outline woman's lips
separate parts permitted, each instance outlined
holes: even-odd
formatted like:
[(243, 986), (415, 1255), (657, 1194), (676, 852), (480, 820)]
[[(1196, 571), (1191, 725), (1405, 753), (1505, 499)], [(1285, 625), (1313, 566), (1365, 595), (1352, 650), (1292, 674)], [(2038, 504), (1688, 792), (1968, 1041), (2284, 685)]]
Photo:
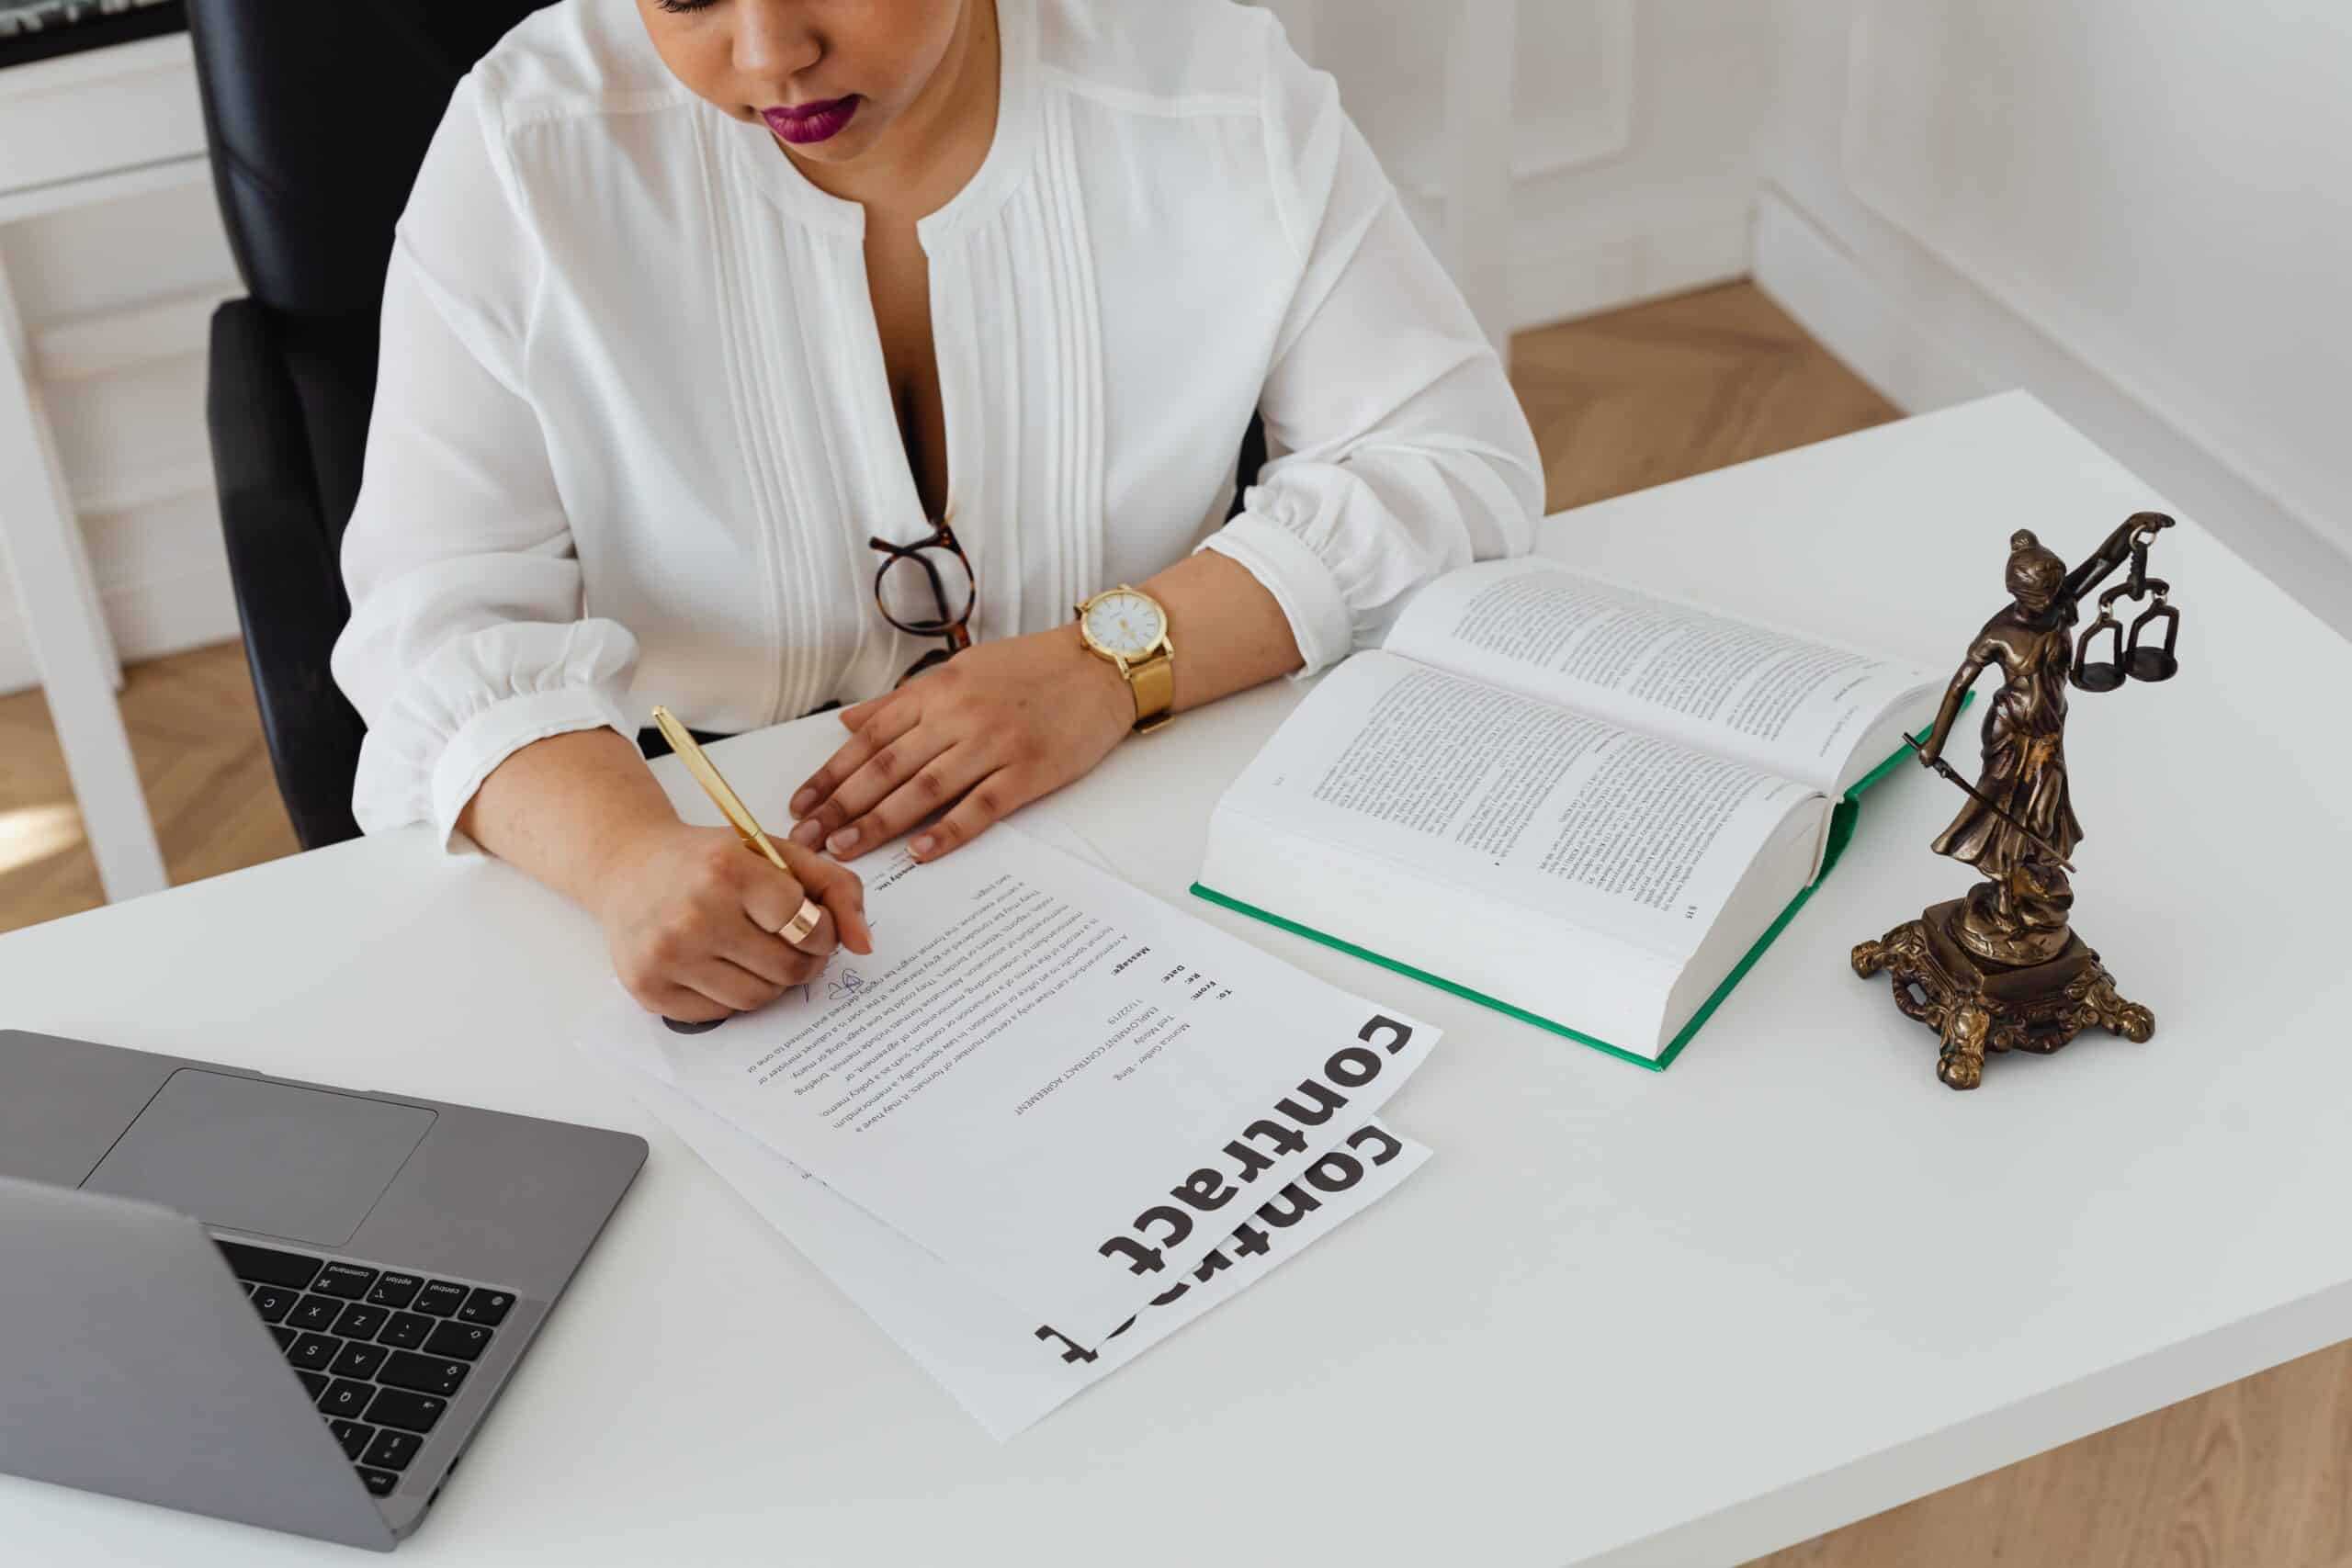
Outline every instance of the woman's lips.
[(860, 99), (854, 95), (831, 100), (797, 106), (773, 107), (762, 110), (762, 118), (776, 136), (792, 144), (808, 144), (824, 141), (842, 131), (854, 117)]

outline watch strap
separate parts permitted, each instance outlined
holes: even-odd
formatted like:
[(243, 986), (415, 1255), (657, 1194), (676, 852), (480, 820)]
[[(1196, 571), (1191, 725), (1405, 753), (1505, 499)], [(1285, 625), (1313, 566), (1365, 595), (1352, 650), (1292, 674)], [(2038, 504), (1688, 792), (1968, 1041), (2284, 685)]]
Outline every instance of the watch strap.
[(1173, 683), (1171, 650), (1163, 646), (1146, 659), (1126, 663), (1125, 672), (1134, 696), (1136, 717), (1132, 728), (1136, 734), (1148, 733), (1167, 724), (1172, 716)]

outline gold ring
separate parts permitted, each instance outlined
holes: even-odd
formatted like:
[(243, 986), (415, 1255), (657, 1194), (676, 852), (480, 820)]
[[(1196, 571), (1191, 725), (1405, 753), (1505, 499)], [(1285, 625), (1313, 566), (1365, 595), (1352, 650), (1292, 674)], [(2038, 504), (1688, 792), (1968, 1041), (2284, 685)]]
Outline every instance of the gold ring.
[(793, 919), (775, 933), (790, 944), (797, 945), (812, 932), (820, 921), (825, 912), (820, 905), (804, 896), (802, 905)]

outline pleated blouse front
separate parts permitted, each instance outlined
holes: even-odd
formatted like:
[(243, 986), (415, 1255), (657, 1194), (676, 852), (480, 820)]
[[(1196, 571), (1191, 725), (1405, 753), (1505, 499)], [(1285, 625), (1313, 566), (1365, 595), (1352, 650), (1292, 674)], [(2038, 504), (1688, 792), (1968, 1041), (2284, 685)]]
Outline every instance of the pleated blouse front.
[[(382, 367), (361, 495), (344, 548), (355, 611), (334, 671), (369, 724), (355, 805), (370, 831), (424, 819), (446, 836), (483, 776), (510, 752), (548, 734), (606, 724), (632, 736), (657, 701), (701, 729), (741, 731), (885, 690), (922, 649), (876, 613), (872, 536), (908, 541), (928, 531), (901, 441), (865, 273), (863, 209), (810, 186), (767, 133), (693, 97), (660, 66), (630, 0), (571, 0), (525, 22), (459, 86), (401, 222), (387, 289)], [(1411, 589), (1445, 567), (1525, 547), (1543, 487), (1532, 440), (1497, 361), (1320, 75), (1298, 62), (1266, 14), (1213, 0), (997, 0), (1003, 45), (998, 131), (981, 169), (950, 204), (921, 220), (947, 439), (950, 513), (977, 570), (982, 637), (1047, 629), (1100, 587), (1146, 578), (1203, 544), (1235, 557), (1275, 594), (1312, 670), (1376, 636)], [(1232, 467), (1245, 424), (1262, 407), (1275, 457), (1228, 525)]]

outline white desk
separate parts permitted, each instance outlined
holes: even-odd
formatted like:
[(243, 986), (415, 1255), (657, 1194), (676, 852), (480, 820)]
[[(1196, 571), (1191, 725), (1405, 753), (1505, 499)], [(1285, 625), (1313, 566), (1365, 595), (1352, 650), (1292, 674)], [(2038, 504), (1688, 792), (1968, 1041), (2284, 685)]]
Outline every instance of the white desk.
[[(347, 845), (0, 938), (6, 1022), (309, 1077), (638, 1129), (654, 1145), (648, 1168), (407, 1557), (417, 1563), (840, 1562), (1693, 1564), (1735, 1562), (2352, 1335), (2352, 1146), (2341, 1131), (2352, 1091), (2352, 970), (2337, 948), (2352, 829), (2335, 799), (2352, 649), (2188, 522), (2158, 547), (2188, 617), (2177, 682), (2078, 699), (2074, 727), (2081, 927), (2160, 1025), (2146, 1046), (2094, 1033), (2052, 1059), (1996, 1058), (1973, 1095), (1935, 1082), (1933, 1037), (1848, 969), (1846, 953), (1966, 880), (1925, 849), (1956, 796), (1916, 769), (1874, 791), (1839, 870), (1668, 1075), (1649, 1074), (1186, 898), (1212, 798), (1296, 697), (1278, 682), (1128, 748), (1049, 807), (1145, 886), (1309, 968), (1442, 1021), (1447, 1043), (1392, 1107), (1437, 1157), (1372, 1214), (1001, 1448), (687, 1152), (564, 1044), (566, 1021), (606, 963), (589, 920), (495, 862), (439, 860), (419, 832)], [(2012, 395), (1589, 508), (1553, 522), (1547, 547), (1611, 573), (1945, 665), (1998, 603), (2007, 532), (2028, 524), (2073, 558), (2154, 496), (2031, 400)], [(0, 1478), (14, 1561), (231, 1565), (346, 1561), (331, 1548)], [(824, 740), (795, 727), (730, 742), (723, 761), (757, 807), (781, 816), (786, 757)]]

